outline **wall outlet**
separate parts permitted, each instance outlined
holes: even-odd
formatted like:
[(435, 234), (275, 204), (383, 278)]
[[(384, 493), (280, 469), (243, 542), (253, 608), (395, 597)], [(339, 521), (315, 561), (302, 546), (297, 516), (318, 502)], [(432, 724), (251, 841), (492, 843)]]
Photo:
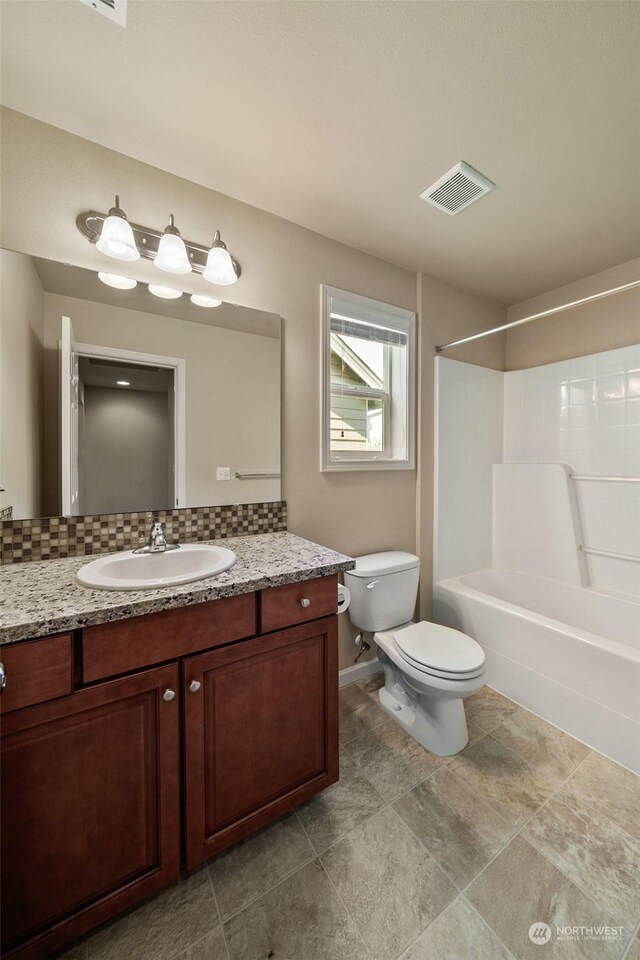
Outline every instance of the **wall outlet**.
[(216, 479), (219, 481), (229, 481), (231, 478), (231, 472), (229, 467), (217, 467), (216, 472)]

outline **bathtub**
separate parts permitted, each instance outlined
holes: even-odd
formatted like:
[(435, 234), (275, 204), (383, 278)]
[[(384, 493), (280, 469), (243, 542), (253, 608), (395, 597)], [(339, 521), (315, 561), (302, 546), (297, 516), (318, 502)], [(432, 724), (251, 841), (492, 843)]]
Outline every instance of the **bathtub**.
[(640, 774), (640, 601), (505, 569), (486, 569), (435, 583), (433, 620), (466, 632), (481, 644), (488, 660), (487, 684), (586, 744)]

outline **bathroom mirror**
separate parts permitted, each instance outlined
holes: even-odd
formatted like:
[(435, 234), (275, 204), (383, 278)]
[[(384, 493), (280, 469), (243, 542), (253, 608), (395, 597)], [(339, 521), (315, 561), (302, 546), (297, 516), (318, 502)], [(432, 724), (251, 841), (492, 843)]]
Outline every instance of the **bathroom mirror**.
[(117, 289), (100, 281), (97, 272), (0, 249), (1, 302), (0, 337), (0, 519), (93, 514), (280, 500), (280, 316), (231, 304), (205, 308), (192, 303), (187, 293), (172, 301), (152, 295), (144, 282), (131, 289)]

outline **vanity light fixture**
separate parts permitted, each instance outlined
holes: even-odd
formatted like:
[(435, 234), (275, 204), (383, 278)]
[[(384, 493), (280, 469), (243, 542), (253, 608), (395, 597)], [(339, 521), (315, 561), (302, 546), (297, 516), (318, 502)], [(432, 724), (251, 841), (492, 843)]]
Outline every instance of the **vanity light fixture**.
[(120, 386), (124, 386), (126, 387), (130, 386), (130, 382), (128, 381), (123, 380), (119, 380), (115, 383)]
[(208, 247), (183, 239), (174, 224), (172, 214), (168, 226), (163, 232), (128, 221), (119, 205), (119, 200), (116, 196), (116, 205), (106, 214), (94, 211), (88, 211), (80, 214), (76, 221), (79, 231), (103, 253), (116, 259), (135, 260), (141, 257), (155, 262), (159, 269), (176, 274), (194, 272), (202, 274), (208, 282), (224, 286), (235, 283), (243, 273), (238, 261), (230, 254), (220, 236), (220, 231), (216, 231), (212, 245)]
[(206, 266), (203, 272), (203, 278), (209, 282), (219, 285), (229, 285), (235, 283), (239, 277), (234, 268), (234, 262), (228, 251), (225, 243), (220, 239), (220, 231), (216, 231), (213, 243), (208, 253)]
[(148, 287), (150, 293), (157, 297), (164, 299), (179, 299), (183, 294), (183, 292), (177, 289), (155, 284), (149, 284)]
[(98, 272), (98, 277), (104, 284), (117, 289), (134, 289), (137, 285), (137, 281), (133, 279), (109, 273), (102, 272)]
[(192, 294), (190, 298), (192, 303), (197, 306), (205, 308), (213, 308), (221, 305), (222, 301), (218, 299), (212, 298), (202, 295)]
[(192, 268), (186, 248), (179, 231), (175, 226), (173, 213), (169, 218), (169, 223), (166, 227), (160, 240), (154, 264), (160, 270), (174, 274), (185, 274), (191, 272)]
[(109, 210), (109, 214), (105, 218), (99, 236), (96, 241), (97, 249), (108, 256), (123, 261), (134, 261), (140, 259), (140, 253), (137, 248), (132, 228), (128, 222), (125, 214), (119, 205), (119, 196), (116, 194), (114, 207)]

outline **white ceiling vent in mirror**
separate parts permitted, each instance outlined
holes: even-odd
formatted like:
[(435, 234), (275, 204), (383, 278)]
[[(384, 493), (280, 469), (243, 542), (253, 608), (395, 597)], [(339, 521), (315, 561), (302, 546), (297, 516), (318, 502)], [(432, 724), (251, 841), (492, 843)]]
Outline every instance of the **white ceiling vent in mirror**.
[(461, 161), (421, 194), (421, 198), (444, 212), (452, 216), (460, 212), (494, 189), (495, 185), (471, 166)]
[(126, 27), (126, 14), (127, 0), (80, 0), (83, 4), (95, 10), (122, 27)]

